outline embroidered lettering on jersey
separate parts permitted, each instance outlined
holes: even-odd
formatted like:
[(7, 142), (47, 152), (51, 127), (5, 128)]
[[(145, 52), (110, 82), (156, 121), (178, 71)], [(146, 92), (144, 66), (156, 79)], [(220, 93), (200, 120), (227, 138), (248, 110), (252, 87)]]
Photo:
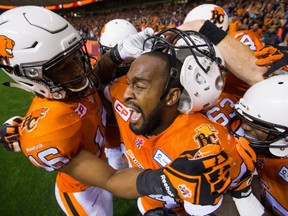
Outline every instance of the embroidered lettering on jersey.
[(115, 111), (119, 114), (124, 121), (127, 121), (129, 119), (130, 115), (130, 110), (126, 108), (127, 107), (118, 100), (117, 99), (114, 103), (114, 107)]
[(158, 148), (153, 157), (153, 159), (157, 162), (163, 167), (165, 166), (172, 161), (166, 154), (159, 149)]
[(269, 185), (267, 184), (266, 183), (263, 179), (260, 179), (260, 183), (265, 189), (269, 191), (270, 189)]
[(42, 144), (38, 144), (36, 145), (35, 145), (29, 148), (26, 148), (26, 152), (29, 153), (33, 151), (37, 150), (44, 147), (44, 145)]
[(144, 169), (144, 168), (139, 162), (136, 158), (131, 150), (127, 150), (126, 153), (132, 160), (139, 168)]
[(145, 142), (143, 138), (137, 137), (135, 141), (135, 144), (138, 149), (139, 149), (143, 146)]
[(78, 105), (76, 109), (74, 110), (76, 114), (77, 113), (81, 118), (87, 113), (87, 108), (83, 105), (84, 104), (78, 103)]
[(219, 133), (218, 132), (212, 125), (208, 124), (203, 124), (205, 125), (200, 125), (199, 127), (195, 129), (196, 133), (194, 140), (200, 144), (200, 146), (203, 146), (209, 144), (219, 144), (219, 138), (215, 135)]
[(283, 178), (287, 183), (288, 181), (288, 169), (284, 164), (278, 174), (279, 176)]
[(26, 130), (27, 132), (31, 132), (32, 131), (37, 127), (39, 119), (42, 118), (44, 118), (49, 110), (49, 108), (43, 107), (42, 107), (38, 109), (33, 111), (27, 116), (25, 118), (21, 126), (21, 130), (27, 129)]

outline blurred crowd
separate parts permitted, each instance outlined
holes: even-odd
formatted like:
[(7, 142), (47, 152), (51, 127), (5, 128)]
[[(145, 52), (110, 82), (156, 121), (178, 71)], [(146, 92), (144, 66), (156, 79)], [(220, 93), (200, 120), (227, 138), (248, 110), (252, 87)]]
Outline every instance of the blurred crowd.
[(256, 0), (250, 1), (243, 0), (237, 1), (220, 0), (218, 1), (202, 1), (183, 3), (170, 3), (150, 5), (126, 9), (94, 11), (93, 15), (85, 14), (80, 17), (72, 17), (66, 14), (65, 17), (81, 34), (89, 39), (93, 39), (98, 40), (100, 36), (102, 27), (110, 20), (118, 18), (125, 19), (133, 24), (139, 31), (147, 27), (152, 27), (156, 33), (157, 32), (169, 27), (176, 27), (182, 23), (186, 15), (190, 10), (199, 5), (205, 3), (212, 3), (222, 7), (225, 10), (229, 17), (229, 33), (240, 30), (247, 29), (251, 29), (256, 32), (259, 37), (265, 44), (278, 45), (283, 45), (287, 46), (288, 38), (288, 14), (287, 10), (288, 6), (288, 0), (264, 0), (260, 1)]

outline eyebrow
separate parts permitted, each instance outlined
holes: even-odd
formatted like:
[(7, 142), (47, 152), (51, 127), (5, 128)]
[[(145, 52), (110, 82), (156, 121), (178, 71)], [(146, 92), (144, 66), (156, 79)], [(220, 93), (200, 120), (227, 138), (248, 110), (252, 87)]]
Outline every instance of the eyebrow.
[(148, 79), (140, 77), (133, 77), (132, 81), (135, 82), (141, 82), (142, 81), (150, 83), (150, 81)]

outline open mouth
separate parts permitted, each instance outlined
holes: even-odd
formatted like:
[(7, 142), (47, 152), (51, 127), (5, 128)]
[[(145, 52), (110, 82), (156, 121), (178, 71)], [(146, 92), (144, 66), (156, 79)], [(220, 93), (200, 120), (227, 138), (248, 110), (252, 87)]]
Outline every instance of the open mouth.
[(130, 116), (130, 123), (135, 124), (137, 123), (142, 115), (141, 113), (136, 111), (135, 109), (130, 108), (131, 115)]

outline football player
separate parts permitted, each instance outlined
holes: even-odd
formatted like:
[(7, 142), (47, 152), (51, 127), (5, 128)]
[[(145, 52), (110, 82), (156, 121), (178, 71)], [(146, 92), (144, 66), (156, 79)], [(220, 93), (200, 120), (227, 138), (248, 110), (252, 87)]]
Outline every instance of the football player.
[[(126, 76), (115, 80), (105, 91), (106, 97), (111, 101), (123, 141), (123, 149), (131, 167), (156, 169), (163, 167), (171, 161), (185, 149), (196, 149), (202, 146), (217, 146), (224, 149), (233, 159), (231, 171), (232, 184), (229, 189), (235, 200), (246, 200), (247, 208), (256, 215), (261, 215), (263, 208), (251, 192), (250, 184), (251, 176), (254, 171), (254, 159), (253, 151), (248, 153), (243, 150), (248, 143), (243, 139), (235, 139), (225, 127), (210, 120), (200, 113), (181, 114), (178, 109), (180, 101), (186, 103), (180, 107), (181, 111), (185, 110), (189, 112), (194, 108), (198, 110), (212, 106), (224, 87), (224, 78), (221, 70), (223, 66), (216, 47), (204, 37), (192, 31), (187, 33), (176, 29), (170, 29), (145, 40), (152, 45), (152, 51), (144, 54), (134, 60)], [(190, 200), (185, 201), (156, 194), (138, 198), (138, 207), (142, 215), (195, 215), (205, 215), (217, 210), (223, 199), (213, 200), (206, 200), (206, 205), (199, 206), (189, 202)], [(195, 193), (199, 193), (199, 200), (205, 199), (202, 195), (205, 189), (195, 191), (185, 185), (180, 185), (178, 190), (190, 197)], [(176, 34), (175, 38), (181, 39), (174, 45), (165, 40), (165, 34)], [(197, 91), (203, 88), (210, 88), (211, 92), (206, 94), (216, 95), (203, 100), (203, 92)], [(249, 205), (250, 200), (254, 200), (254, 206)], [(179, 59), (181, 55), (183, 64)], [(184, 97), (182, 91), (186, 91)], [(186, 100), (179, 98), (186, 97)]]
[(287, 201), (288, 189), (288, 125), (287, 117), (288, 103), (287, 90), (288, 92), (288, 74), (274, 76), (255, 84), (247, 90), (247, 91), (235, 106), (235, 108), (237, 115), (242, 121), (242, 126), (245, 131), (245, 138), (249, 140), (250, 146), (253, 148), (257, 155), (257, 161), (256, 166), (260, 180), (261, 190), (261, 201), (269, 212), (273, 215), (288, 215), (288, 205)]
[[(116, 169), (120, 169), (125, 168), (128, 166), (126, 161), (124, 160), (123, 155), (120, 148), (120, 139), (119, 130), (113, 114), (111, 115), (112, 112), (108, 111), (111, 109), (111, 104), (107, 104), (105, 107), (108, 112), (107, 117), (106, 137), (105, 148), (105, 154), (107, 158), (109, 165)], [(133, 24), (123, 19), (113, 19), (106, 23), (102, 29), (99, 42), (100, 46), (100, 55), (102, 56), (111, 49), (116, 46), (118, 42), (130, 35), (136, 34), (137, 31)], [(130, 63), (123, 63), (118, 66), (115, 72), (115, 77), (119, 77), (126, 74), (129, 69)]]
[[(6, 83), (7, 86), (20, 88), (36, 94), (23, 120), (16, 118), (1, 127), (0, 132), (0, 142), (8, 150), (17, 151), (21, 150), (34, 166), (45, 169), (47, 171), (58, 171), (55, 186), (55, 195), (58, 203), (66, 215), (113, 215), (113, 209), (111, 197), (107, 190), (125, 198), (133, 198), (150, 194), (158, 194), (169, 195), (174, 198), (185, 199), (183, 194), (177, 191), (178, 183), (191, 184), (184, 180), (187, 175), (196, 179), (199, 177), (208, 182), (220, 181), (220, 187), (208, 189), (205, 195), (214, 199), (219, 198), (230, 182), (229, 175), (229, 157), (220, 149), (215, 149), (212, 155), (205, 157), (207, 149), (200, 149), (196, 161), (192, 158), (195, 152), (187, 152), (165, 168), (157, 170), (127, 169), (118, 172), (108, 165), (103, 158), (103, 147), (105, 140), (106, 112), (103, 107), (97, 91), (100, 85), (96, 72), (100, 74), (115, 69), (118, 65), (113, 63), (109, 55), (101, 59), (93, 71), (85, 44), (85, 39), (81, 38), (77, 31), (63, 18), (55, 13), (44, 8), (35, 6), (24, 6), (8, 10), (0, 15), (0, 26), (1, 44), (5, 44), (5, 48), (0, 57), (1, 69), (17, 83)], [(17, 129), (20, 135), (19, 142), (11, 142), (9, 134), (17, 133)], [(219, 176), (210, 168), (219, 165), (223, 175)], [(198, 173), (194, 169), (202, 165)], [(208, 179), (205, 174), (214, 176)], [(194, 204), (206, 204), (201, 201)]]

